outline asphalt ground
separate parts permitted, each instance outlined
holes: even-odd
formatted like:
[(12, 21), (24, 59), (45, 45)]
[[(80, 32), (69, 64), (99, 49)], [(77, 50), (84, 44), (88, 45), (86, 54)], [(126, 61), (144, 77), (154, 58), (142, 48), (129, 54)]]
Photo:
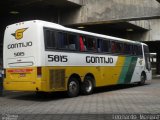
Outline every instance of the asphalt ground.
[[(74, 98), (68, 98), (65, 92), (58, 92), (50, 94), (46, 94), (41, 96), (36, 95), (34, 92), (12, 92), (4, 91), (4, 95), (0, 97), (0, 119), (5, 120), (15, 120), (24, 119), (30, 120), (34, 119), (39, 120), (43, 119), (44, 120), (52, 119), (61, 120), (74, 120), (78, 119), (81, 120), (96, 119), (100, 120), (111, 119), (134, 119), (140, 119), (140, 117), (144, 119), (150, 119), (150, 114), (158, 115), (155, 120), (160, 119), (160, 79), (155, 77), (152, 81), (148, 81), (145, 85), (139, 86), (135, 84), (129, 85), (120, 85), (97, 88), (92, 95), (80, 95)], [(121, 115), (119, 116), (113, 116), (115, 115)], [(139, 116), (141, 115), (147, 115), (145, 116)]]

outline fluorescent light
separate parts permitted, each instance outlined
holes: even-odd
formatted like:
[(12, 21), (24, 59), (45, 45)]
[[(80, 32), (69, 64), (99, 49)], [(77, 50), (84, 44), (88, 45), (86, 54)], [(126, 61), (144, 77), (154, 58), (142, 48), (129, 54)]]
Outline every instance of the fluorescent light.
[(19, 12), (17, 11), (11, 11), (8, 13), (13, 14), (19, 14)]
[(134, 31), (134, 30), (130, 28), (131, 29), (126, 29), (126, 31), (130, 32)]
[(80, 26), (76, 28), (82, 29), (85, 28), (84, 26)]

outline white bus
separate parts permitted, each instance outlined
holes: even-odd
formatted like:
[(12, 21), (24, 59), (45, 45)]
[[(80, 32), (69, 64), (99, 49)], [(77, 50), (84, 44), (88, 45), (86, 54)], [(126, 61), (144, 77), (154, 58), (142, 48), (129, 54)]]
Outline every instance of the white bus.
[(5, 90), (18, 91), (30, 91), (43, 92), (66, 91), (70, 97), (75, 97), (81, 92), (84, 94), (91, 94), (95, 86), (96, 87), (120, 84), (126, 84), (135, 83), (144, 84), (146, 80), (151, 80), (151, 71), (149, 54), (149, 50), (147, 45), (143, 43), (132, 41), (114, 37), (77, 30), (65, 27), (54, 23), (37, 20), (21, 22), (7, 26), (5, 32), (4, 39), (3, 52), (3, 56), (5, 73), (4, 86)]

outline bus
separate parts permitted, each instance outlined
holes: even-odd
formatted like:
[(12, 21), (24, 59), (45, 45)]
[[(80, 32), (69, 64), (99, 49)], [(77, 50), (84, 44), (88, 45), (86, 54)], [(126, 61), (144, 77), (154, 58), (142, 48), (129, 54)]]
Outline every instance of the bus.
[(152, 74), (150, 63), (150, 57), (149, 50), (147, 45), (143, 43), (109, 36), (85, 31), (68, 28), (58, 24), (39, 20), (32, 20), (30, 21), (21, 22), (7, 26), (5, 30), (3, 49), (3, 58), (5, 75), (4, 76), (4, 89), (11, 91), (34, 91), (37, 93), (43, 92), (66, 91), (69, 97), (73, 97), (77, 96), (81, 93), (85, 95), (88, 95), (92, 93), (94, 88), (97, 87), (113, 85), (122, 84), (138, 83), (142, 85), (144, 84), (146, 80), (151, 80)]

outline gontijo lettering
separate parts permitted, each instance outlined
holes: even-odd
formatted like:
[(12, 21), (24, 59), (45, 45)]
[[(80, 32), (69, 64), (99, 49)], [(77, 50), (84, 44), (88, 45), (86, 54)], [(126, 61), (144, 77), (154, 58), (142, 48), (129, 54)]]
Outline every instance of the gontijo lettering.
[(86, 56), (86, 63), (113, 63), (113, 58), (111, 57), (100, 57), (90, 56)]
[(28, 42), (19, 43), (11, 44), (10, 44), (6, 47), (9, 49), (20, 48), (25, 47), (32, 46), (32, 42), (30, 41)]

